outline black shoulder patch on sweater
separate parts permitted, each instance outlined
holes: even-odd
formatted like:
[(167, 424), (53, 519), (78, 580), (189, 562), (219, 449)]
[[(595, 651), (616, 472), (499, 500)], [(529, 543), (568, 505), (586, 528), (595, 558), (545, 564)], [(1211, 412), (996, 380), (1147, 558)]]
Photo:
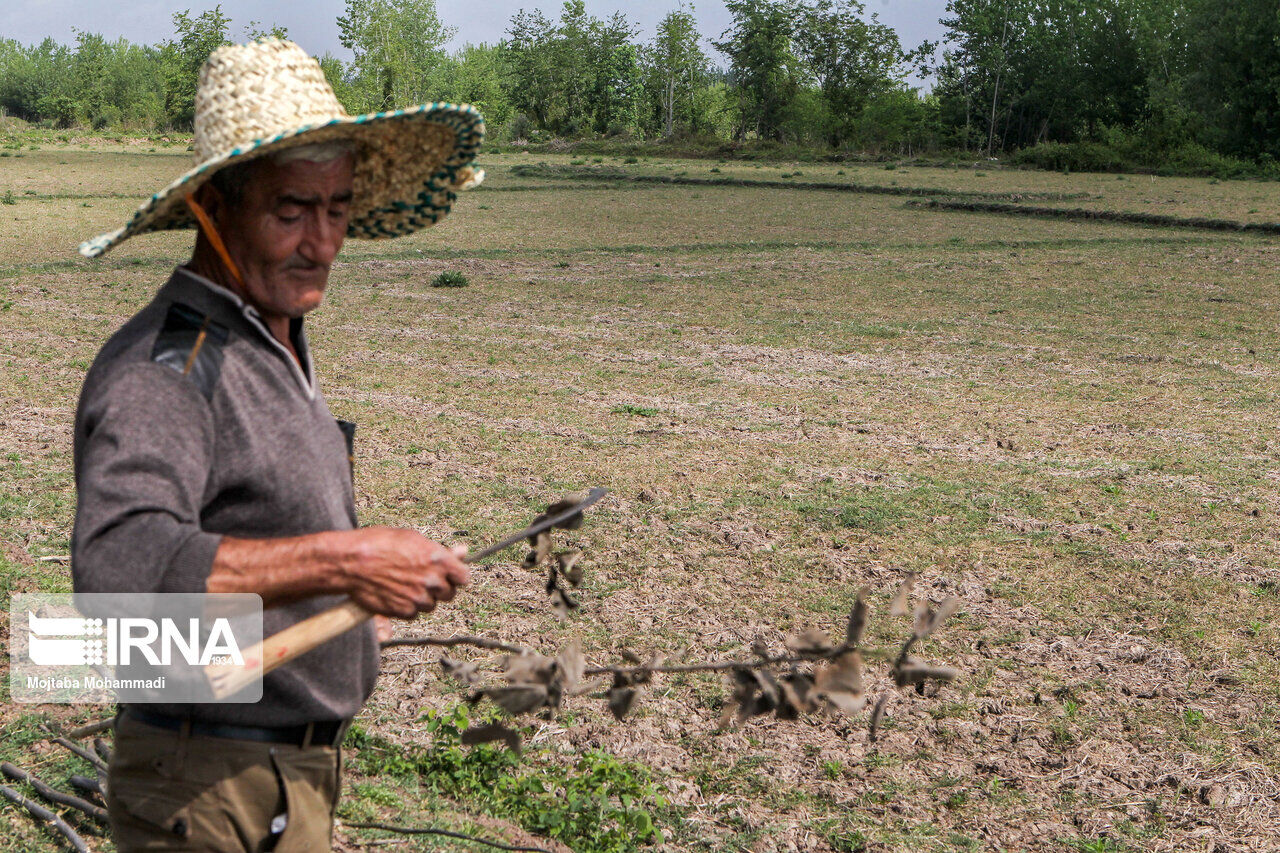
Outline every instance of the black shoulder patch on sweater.
[(340, 419), (335, 419), (338, 426), (343, 435), (346, 447), (352, 477), (354, 480), (354, 443), (356, 428), (356, 423)]
[(223, 361), (223, 347), (227, 342), (229, 334), (227, 327), (213, 321), (207, 316), (185, 305), (175, 303), (170, 306), (163, 326), (155, 341), (151, 355), (152, 361), (162, 364), (191, 379), (207, 400), (211, 398), (218, 381)]

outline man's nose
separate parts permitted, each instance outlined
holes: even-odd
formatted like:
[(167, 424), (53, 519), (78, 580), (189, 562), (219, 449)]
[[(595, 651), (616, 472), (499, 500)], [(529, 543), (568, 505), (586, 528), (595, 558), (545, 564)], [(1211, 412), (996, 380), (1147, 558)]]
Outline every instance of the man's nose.
[(321, 210), (311, 220), (304, 243), (300, 248), (303, 255), (310, 261), (327, 266), (332, 264), (340, 250), (345, 237), (346, 227), (345, 217), (338, 223), (325, 211)]

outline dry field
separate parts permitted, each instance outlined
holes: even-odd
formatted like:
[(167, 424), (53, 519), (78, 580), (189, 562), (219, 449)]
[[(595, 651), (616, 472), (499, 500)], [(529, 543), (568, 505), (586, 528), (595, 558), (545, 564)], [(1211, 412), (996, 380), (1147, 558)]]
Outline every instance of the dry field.
[[(511, 167), (570, 158), (506, 154), (485, 158), (493, 177), (438, 228), (398, 242), (351, 243), (311, 328), (323, 388), (336, 415), (358, 422), (358, 497), (363, 522), (414, 526), (439, 537), (482, 544), (525, 522), (542, 503), (569, 489), (603, 484), (614, 494), (573, 537), (588, 550), (581, 610), (560, 622), (515, 553), (481, 570), (467, 596), (400, 634), (475, 632), (553, 650), (576, 637), (592, 661), (615, 661), (620, 648), (679, 659), (722, 658), (810, 626), (838, 632), (860, 585), (873, 590), (873, 640), (888, 643), (908, 627), (885, 613), (888, 596), (910, 570), (932, 602), (956, 594), (963, 608), (923, 653), (963, 672), (934, 697), (895, 693), (876, 743), (862, 718), (756, 722), (718, 730), (723, 685), (713, 676), (663, 679), (629, 722), (615, 725), (599, 701), (575, 699), (561, 719), (533, 722), (519, 766), (487, 747), (468, 754), (455, 745), (462, 690), (439, 677), (434, 653), (399, 648), (384, 655), (386, 673), (354, 737), (343, 819), (443, 825), (566, 850), (626, 850), (651, 817), (670, 851), (874, 850), (1259, 851), (1280, 848), (1280, 627), (1280, 443), (1274, 434), (1280, 395), (1280, 241), (1232, 235), (908, 209), (903, 198), (800, 189), (619, 185), (519, 177)], [(189, 233), (138, 238), (98, 263), (75, 258), (75, 242), (120, 223), (137, 201), (184, 168), (179, 155), (65, 149), (0, 159), (0, 275), (0, 580), (7, 592), (68, 588), (64, 555), (74, 506), (69, 429), (82, 373), (109, 332), (142, 305), (191, 244)], [(1280, 221), (1277, 184), (952, 170), (763, 165), (604, 161), (642, 173), (826, 180), (954, 188), (1190, 216)], [(3, 705), (0, 755), (57, 781), (83, 769), (43, 743), (40, 726), (92, 719), (93, 710)], [(0, 850), (57, 849), (22, 813), (0, 808)], [(429, 287), (444, 269), (464, 272), (467, 288)], [(348, 850), (390, 837), (345, 827)], [(427, 838), (394, 849), (458, 849)]]

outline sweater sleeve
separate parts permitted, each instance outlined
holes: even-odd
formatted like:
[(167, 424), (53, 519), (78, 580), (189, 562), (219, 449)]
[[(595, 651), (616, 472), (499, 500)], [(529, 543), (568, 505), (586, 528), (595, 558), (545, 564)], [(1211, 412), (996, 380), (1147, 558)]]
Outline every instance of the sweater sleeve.
[(130, 364), (87, 386), (77, 416), (76, 464), (77, 506), (71, 549), (73, 584), (76, 592), (203, 592), (221, 537), (200, 528), (201, 505), (210, 474), (214, 442), (213, 417), (208, 403), (190, 380), (162, 364), (149, 362)]

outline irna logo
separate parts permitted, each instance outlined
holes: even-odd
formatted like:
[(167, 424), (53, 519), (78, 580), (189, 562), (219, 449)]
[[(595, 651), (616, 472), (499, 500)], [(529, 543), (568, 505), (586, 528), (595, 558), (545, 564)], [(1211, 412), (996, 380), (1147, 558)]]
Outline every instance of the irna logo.
[(29, 658), (35, 665), (78, 666), (100, 664), (123, 666), (145, 662), (155, 666), (170, 666), (177, 658), (191, 666), (206, 666), (212, 663), (231, 662), (242, 666), (244, 661), (227, 618), (214, 618), (206, 635), (202, 630), (202, 620), (195, 618), (188, 619), (131, 617), (121, 618), (39, 617), (28, 610)]

